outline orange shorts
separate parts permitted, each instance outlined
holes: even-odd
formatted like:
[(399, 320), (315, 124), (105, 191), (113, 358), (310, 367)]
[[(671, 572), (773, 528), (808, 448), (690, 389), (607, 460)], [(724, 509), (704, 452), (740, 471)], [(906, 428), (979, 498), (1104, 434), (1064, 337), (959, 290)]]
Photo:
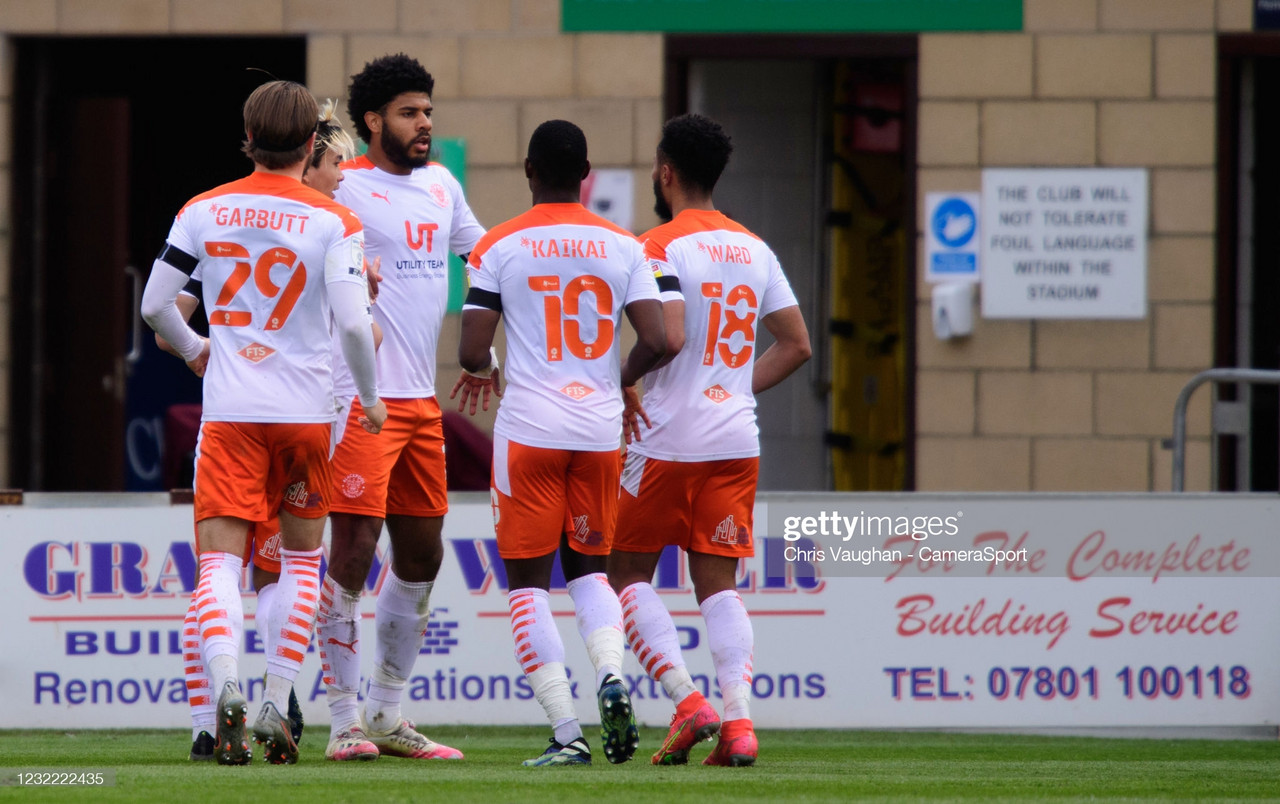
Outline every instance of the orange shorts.
[(328, 458), (331, 423), (204, 422), (201, 427), (195, 462), (195, 521), (225, 516), (263, 523), (283, 509), (300, 518), (317, 519), (328, 515), (332, 481)]
[(755, 457), (699, 462), (677, 462), (648, 458), (632, 451), (628, 453), (622, 475), (618, 523), (613, 550), (642, 553), (659, 552), (665, 545), (677, 545), (687, 551), (732, 557), (749, 557), (755, 554), (752, 538), (754, 498), (757, 485), (759, 459)]
[(567, 534), (569, 545), (578, 552), (588, 555), (607, 555), (611, 548), (618, 504), (619, 455), (617, 451), (593, 452), (531, 447), (495, 435), (491, 493), (499, 555), (505, 559), (535, 558), (558, 550), (562, 534)]
[(364, 411), (358, 399), (353, 400), (342, 437), (334, 450), (332, 459), (333, 477), (332, 511), (383, 518), (389, 514), (423, 517), (443, 516), (448, 510), (442, 411), (435, 397), (421, 399), (383, 399), (389, 416), (380, 434), (369, 434), (357, 421)]
[[(253, 523), (246, 537), (245, 546), (242, 553), (242, 558), (246, 567), (252, 559), (253, 565), (267, 572), (280, 574), (280, 526), (278, 515), (265, 522)], [(196, 555), (200, 555), (199, 538), (199, 531), (196, 527), (195, 543), (196, 547)]]

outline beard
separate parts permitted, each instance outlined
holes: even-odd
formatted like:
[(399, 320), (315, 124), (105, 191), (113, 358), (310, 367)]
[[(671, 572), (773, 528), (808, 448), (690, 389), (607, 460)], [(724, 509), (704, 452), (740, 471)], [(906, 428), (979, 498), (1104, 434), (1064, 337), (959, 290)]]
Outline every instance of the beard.
[(671, 221), (674, 217), (672, 208), (662, 195), (660, 183), (654, 178), (653, 187), (655, 199), (654, 210), (658, 217), (665, 222)]
[(409, 150), (409, 144), (418, 137), (414, 136), (408, 143), (393, 137), (388, 127), (384, 127), (381, 131), (379, 141), (382, 151), (391, 162), (399, 167), (412, 169), (424, 166), (429, 160), (429, 152), (421, 157), (411, 156)]

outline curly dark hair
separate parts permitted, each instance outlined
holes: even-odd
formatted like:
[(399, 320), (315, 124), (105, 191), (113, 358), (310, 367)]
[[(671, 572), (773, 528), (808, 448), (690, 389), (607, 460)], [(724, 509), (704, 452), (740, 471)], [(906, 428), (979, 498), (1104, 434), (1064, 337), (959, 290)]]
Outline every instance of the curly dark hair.
[(527, 155), (528, 159), (542, 184), (554, 189), (571, 189), (579, 186), (588, 163), (586, 138), (581, 129), (573, 123), (565, 120), (549, 120), (539, 125), (530, 138)]
[(730, 138), (718, 123), (702, 115), (690, 113), (672, 118), (664, 124), (658, 150), (659, 159), (671, 165), (684, 181), (708, 193), (712, 191), (726, 166), (733, 149)]
[(379, 58), (367, 63), (359, 74), (352, 76), (348, 92), (347, 112), (355, 127), (358, 135), (366, 143), (370, 142), (371, 132), (364, 120), (365, 113), (371, 111), (381, 113), (388, 103), (403, 92), (421, 92), (431, 96), (434, 88), (434, 78), (417, 60), (403, 53), (398, 53)]

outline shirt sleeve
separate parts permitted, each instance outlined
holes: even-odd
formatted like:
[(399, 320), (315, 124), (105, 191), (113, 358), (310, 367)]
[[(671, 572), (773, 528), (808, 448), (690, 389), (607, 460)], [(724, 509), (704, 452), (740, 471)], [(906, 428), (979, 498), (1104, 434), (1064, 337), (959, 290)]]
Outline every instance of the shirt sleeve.
[(364, 269), (363, 232), (358, 231), (346, 236), (339, 234), (326, 252), (325, 269), (326, 290), (336, 326), (340, 348), (353, 377), (362, 405), (367, 407), (377, 404), (376, 361), (371, 324), (372, 318), (369, 302), (368, 287)]
[(469, 290), (464, 308), (477, 307), (500, 310), (500, 279), (498, 272), (500, 261), (497, 254), (499, 250), (496, 243), (480, 252), (473, 249), (468, 266)]
[(662, 301), (663, 297), (659, 290), (654, 268), (650, 260), (646, 259), (644, 252), (637, 241), (629, 252), (631, 256), (631, 267), (629, 281), (625, 298), (624, 306), (640, 300), (649, 299)]
[(452, 174), (448, 174), (448, 185), (453, 197), (453, 212), (449, 248), (454, 254), (465, 255), (471, 252), (485, 233), (485, 229), (479, 222), (468, 205), (460, 184)]
[(797, 306), (798, 302), (782, 269), (775, 255), (770, 253), (769, 275), (760, 307), (760, 313), (761, 317), (788, 307)]
[(141, 302), (141, 314), (154, 331), (171, 344), (183, 359), (189, 361), (198, 356), (203, 348), (203, 341), (184, 319), (175, 304), (177, 296), (199, 273), (199, 256), (187, 233), (183, 218), (179, 217), (174, 223), (167, 240), (153, 264)]
[(663, 302), (678, 301), (684, 300), (678, 269), (674, 262), (668, 259), (666, 249), (652, 239), (645, 239), (644, 244), (644, 253), (652, 272)]

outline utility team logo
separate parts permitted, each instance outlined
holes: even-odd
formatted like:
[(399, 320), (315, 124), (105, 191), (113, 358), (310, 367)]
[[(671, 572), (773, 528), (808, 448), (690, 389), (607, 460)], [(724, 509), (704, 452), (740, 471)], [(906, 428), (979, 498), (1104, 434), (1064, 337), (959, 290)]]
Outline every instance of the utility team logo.
[(362, 475), (356, 473), (352, 473), (343, 478), (341, 482), (341, 490), (344, 496), (351, 500), (360, 497), (363, 493), (366, 486), (366, 482)]

